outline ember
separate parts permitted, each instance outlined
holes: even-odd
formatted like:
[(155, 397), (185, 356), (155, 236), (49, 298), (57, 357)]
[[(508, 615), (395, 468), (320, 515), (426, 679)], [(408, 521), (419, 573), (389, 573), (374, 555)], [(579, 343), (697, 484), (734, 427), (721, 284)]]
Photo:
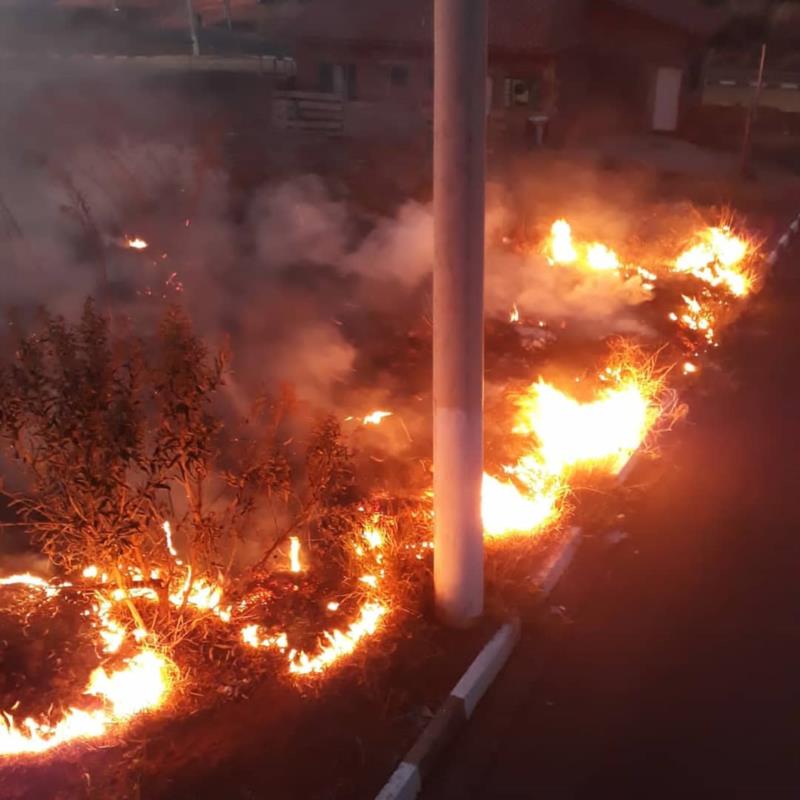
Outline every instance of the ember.
[(144, 239), (137, 237), (126, 237), (123, 243), (125, 247), (132, 249), (139, 250), (143, 250), (148, 247), (148, 243)]

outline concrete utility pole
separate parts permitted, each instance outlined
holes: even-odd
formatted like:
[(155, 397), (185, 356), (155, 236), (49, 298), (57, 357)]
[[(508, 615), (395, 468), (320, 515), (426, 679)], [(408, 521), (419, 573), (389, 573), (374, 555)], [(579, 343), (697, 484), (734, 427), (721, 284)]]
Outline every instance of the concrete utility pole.
[(227, 28), (230, 32), (232, 29), (232, 21), (230, 4), (230, 0), (223, 0), (224, 14)]
[(199, 42), (197, 28), (197, 19), (194, 11), (193, 0), (186, 0), (189, 30), (192, 46), (192, 52), (194, 56), (199, 56), (200, 52)]
[(434, 198), (435, 232), (433, 367), (434, 435), (434, 578), (437, 610), (441, 619), (454, 626), (466, 627), (483, 613), (483, 536), (480, 505), (483, 462), (483, 307), (487, 38), (487, 0), (435, 0), (434, 93)]

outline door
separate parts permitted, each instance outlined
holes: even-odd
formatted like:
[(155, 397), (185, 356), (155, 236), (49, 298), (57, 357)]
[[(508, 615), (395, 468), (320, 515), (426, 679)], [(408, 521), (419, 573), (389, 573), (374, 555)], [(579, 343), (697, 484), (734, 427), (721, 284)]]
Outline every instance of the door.
[(662, 132), (672, 132), (677, 129), (682, 77), (682, 69), (673, 67), (661, 67), (656, 70), (652, 112), (652, 130)]

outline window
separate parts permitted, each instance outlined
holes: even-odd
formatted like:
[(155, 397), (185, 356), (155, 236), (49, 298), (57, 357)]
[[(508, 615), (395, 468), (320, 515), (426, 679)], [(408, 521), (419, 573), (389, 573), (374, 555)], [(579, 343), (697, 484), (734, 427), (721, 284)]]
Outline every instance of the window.
[(320, 63), (318, 70), (318, 87), (320, 92), (332, 93), (334, 90), (334, 65), (329, 63)]
[(358, 93), (357, 88), (357, 68), (355, 64), (342, 64), (320, 63), (318, 70), (318, 88), (319, 92), (331, 93), (347, 99), (356, 99)]
[(506, 107), (516, 107), (523, 106), (537, 109), (539, 101), (538, 80), (531, 79), (506, 78), (504, 84), (504, 98)]
[(409, 75), (408, 67), (404, 65), (392, 65), (390, 68), (390, 82), (393, 87), (404, 87), (408, 85)]
[(357, 68), (355, 64), (347, 64), (345, 67), (345, 95), (349, 100), (357, 99), (358, 93)]

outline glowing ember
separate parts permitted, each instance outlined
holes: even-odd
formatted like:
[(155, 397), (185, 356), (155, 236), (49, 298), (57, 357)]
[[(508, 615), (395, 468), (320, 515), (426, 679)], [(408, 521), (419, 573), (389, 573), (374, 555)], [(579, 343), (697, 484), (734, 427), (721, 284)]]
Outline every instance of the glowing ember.
[(379, 425), (383, 419), (392, 416), (392, 412), (377, 410), (365, 416), (362, 421), (364, 425)]
[(682, 367), (683, 374), (687, 375), (696, 373), (698, 370), (697, 366), (691, 362), (685, 362)]
[(714, 322), (715, 322), (713, 313), (709, 310), (704, 308), (698, 299), (694, 297), (682, 296), (686, 310), (682, 313), (678, 319), (679, 323), (687, 329), (701, 333), (709, 344), (713, 344), (715, 337)]
[(148, 247), (148, 243), (141, 238), (137, 237), (127, 237), (124, 241), (124, 245), (131, 249), (139, 250), (143, 250)]
[(290, 571), (294, 573), (298, 573), (302, 571), (302, 567), (300, 561), (300, 542), (298, 537), (294, 536), (289, 538), (290, 546), (289, 556), (290, 564)]
[(742, 263), (748, 254), (749, 246), (745, 240), (733, 234), (728, 226), (707, 228), (697, 236), (698, 242), (682, 253), (677, 259), (674, 266), (675, 272), (690, 274), (712, 287), (722, 287), (735, 296), (742, 297), (748, 294), (752, 287), (752, 275), (742, 268)]

